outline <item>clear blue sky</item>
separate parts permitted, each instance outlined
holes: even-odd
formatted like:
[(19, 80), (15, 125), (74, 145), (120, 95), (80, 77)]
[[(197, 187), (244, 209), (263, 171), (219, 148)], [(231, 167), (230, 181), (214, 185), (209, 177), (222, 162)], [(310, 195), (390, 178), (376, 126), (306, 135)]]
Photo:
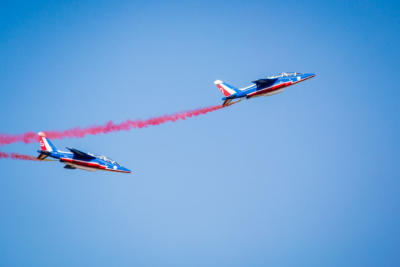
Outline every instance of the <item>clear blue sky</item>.
[[(252, 80), (285, 71), (314, 72), (318, 77), (287, 89), (283, 94), (252, 100), (196, 118), (149, 128), (76, 139), (55, 140), (55, 145), (61, 148), (69, 146), (109, 156), (135, 172), (130, 175), (66, 170), (58, 163), (0, 160), (0, 266), (399, 266), (400, 215), (399, 124), (400, 1), (204, 1), (192, 2), (166, 1), (0, 1), (0, 107), (1, 117), (0, 132), (13, 134), (44, 130), (59, 130), (128, 119), (145, 118), (220, 103), (221, 94), (212, 82), (217, 78), (236, 86), (245, 86)], [(10, 144), (0, 150), (35, 155), (38, 144)]]

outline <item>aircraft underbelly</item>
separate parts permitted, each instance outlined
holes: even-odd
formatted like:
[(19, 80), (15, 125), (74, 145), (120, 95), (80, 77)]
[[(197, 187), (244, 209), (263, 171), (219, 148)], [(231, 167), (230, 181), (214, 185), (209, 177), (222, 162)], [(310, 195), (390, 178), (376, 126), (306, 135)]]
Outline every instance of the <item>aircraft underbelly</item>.
[(253, 98), (263, 96), (268, 96), (280, 93), (285, 90), (285, 88), (281, 88), (283, 89), (280, 89), (263, 93), (259, 94), (251, 95), (247, 96), (247, 98)]
[(84, 166), (78, 164), (68, 163), (68, 165), (70, 165), (78, 169), (80, 169), (90, 171), (96, 171), (101, 169), (99, 169), (94, 167), (90, 167)]
[(107, 168), (106, 167), (99, 164), (100, 163), (93, 162), (89, 162), (81, 160), (66, 158), (60, 158), (60, 161), (67, 165), (69, 165), (79, 169), (91, 171), (103, 170)]
[(280, 93), (284, 91), (286, 89), (284, 88), (277, 90), (263, 94), (261, 95), (264, 96), (268, 96)]

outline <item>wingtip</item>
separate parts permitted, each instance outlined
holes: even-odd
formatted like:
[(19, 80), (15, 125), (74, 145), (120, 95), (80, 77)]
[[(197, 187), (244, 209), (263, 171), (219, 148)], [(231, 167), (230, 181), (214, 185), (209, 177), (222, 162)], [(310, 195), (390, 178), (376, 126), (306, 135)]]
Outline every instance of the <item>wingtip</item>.
[(221, 80), (218, 80), (214, 81), (214, 84), (217, 85), (223, 83)]
[(39, 131), (38, 136), (42, 137), (46, 137), (46, 134), (44, 132), (40, 132)]

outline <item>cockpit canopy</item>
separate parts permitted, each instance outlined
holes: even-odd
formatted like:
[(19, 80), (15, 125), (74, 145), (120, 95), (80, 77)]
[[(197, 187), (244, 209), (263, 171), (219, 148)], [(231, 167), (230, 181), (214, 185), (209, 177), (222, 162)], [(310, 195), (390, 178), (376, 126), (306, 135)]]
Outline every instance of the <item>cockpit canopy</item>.
[(111, 159), (106, 157), (107, 156), (100, 155), (96, 155), (90, 154), (97, 158), (103, 160), (107, 162), (115, 165), (119, 166), (121, 165), (117, 162)]
[(268, 78), (273, 79), (271, 78), (276, 78), (287, 77), (301, 75), (302, 73), (293, 72), (289, 72), (287, 73), (283, 72), (283, 73), (273, 76), (269, 76)]

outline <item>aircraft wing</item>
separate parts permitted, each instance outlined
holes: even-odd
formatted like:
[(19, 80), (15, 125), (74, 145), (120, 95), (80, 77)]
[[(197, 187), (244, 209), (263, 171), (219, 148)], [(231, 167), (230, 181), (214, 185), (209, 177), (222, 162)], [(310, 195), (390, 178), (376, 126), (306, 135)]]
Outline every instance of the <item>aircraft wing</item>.
[(260, 79), (252, 82), (256, 84), (257, 88), (258, 89), (268, 87), (275, 83), (275, 81), (278, 79), (276, 78), (269, 78), (265, 79)]
[(71, 151), (74, 155), (76, 157), (84, 159), (94, 159), (97, 158), (85, 152), (83, 152), (79, 150), (72, 148), (68, 148), (67, 146), (67, 149)]

